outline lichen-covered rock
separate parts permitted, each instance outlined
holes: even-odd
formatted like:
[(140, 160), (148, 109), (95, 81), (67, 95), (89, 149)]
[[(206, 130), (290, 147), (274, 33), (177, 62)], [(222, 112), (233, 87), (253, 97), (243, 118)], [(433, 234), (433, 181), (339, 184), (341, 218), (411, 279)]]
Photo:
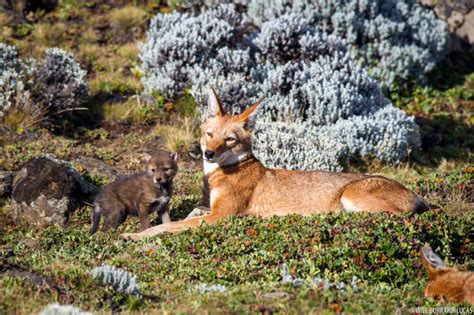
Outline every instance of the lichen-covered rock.
[(462, 50), (466, 47), (474, 51), (474, 1), (470, 0), (455, 0), (457, 1), (449, 0), (419, 0), (421, 4), (432, 9), (439, 18), (447, 22), (450, 33), (450, 40), (449, 42), (450, 50), (455, 51)]
[(29, 161), (25, 167), (16, 174), (13, 184), (12, 203), (13, 213), (13, 221), (19, 224), (25, 224), (37, 226), (45, 226), (53, 224), (64, 226), (68, 221), (70, 215), (76, 208), (84, 202), (92, 202), (98, 191), (97, 187), (88, 182), (75, 170), (66, 162), (58, 160), (50, 156), (42, 156)]
[(119, 171), (115, 168), (109, 165), (101, 160), (95, 158), (84, 156), (78, 158), (71, 161), (78, 169), (81, 168), (87, 171), (90, 175), (94, 176), (105, 177), (110, 181), (113, 181), (118, 178), (120, 173), (126, 173), (126, 171)]

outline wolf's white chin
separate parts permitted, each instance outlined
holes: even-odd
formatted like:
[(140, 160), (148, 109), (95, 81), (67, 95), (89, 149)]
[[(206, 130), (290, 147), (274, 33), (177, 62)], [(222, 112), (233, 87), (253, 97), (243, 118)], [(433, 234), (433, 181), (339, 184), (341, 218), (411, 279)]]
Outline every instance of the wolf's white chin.
[(203, 170), (205, 175), (207, 175), (211, 173), (216, 170), (219, 166), (219, 164), (214, 162), (210, 162), (205, 159), (203, 161)]

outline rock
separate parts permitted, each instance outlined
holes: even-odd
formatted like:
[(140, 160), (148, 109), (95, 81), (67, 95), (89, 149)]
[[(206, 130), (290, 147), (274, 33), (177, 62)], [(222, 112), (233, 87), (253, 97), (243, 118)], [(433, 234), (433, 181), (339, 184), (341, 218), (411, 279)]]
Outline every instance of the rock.
[(64, 226), (68, 221), (70, 215), (76, 208), (84, 202), (92, 202), (99, 190), (95, 186), (88, 182), (75, 170), (66, 162), (58, 160), (50, 156), (43, 156), (30, 160), (25, 167), (16, 174), (13, 184), (12, 203), (13, 221), (18, 224), (23, 223), (36, 226), (45, 226), (53, 224)]
[(3, 196), (10, 197), (11, 193), (14, 175), (15, 174), (14, 172), (4, 171), (0, 171), (0, 197), (5, 197)]
[(72, 161), (73, 164), (88, 171), (92, 176), (105, 176), (111, 180), (109, 181), (114, 181), (119, 175), (119, 171), (113, 167), (107, 164), (101, 160), (91, 157), (87, 157), (83, 156)]
[(466, 48), (469, 50), (474, 51), (474, 0), (419, 0), (420, 3), (426, 7), (432, 9), (440, 19), (446, 21), (450, 32), (450, 38), (449, 51), (462, 51)]
[(445, 21), (446, 21), (451, 14), (452, 10), (452, 7), (443, 2), (439, 2), (434, 8), (434, 10), (437, 16), (441, 19)]
[(474, 11), (473, 9), (470, 13), (464, 16), (464, 22), (461, 27), (458, 28), (456, 32), (459, 37), (466, 41), (471, 45), (474, 45)]
[(435, 7), (437, 3), (437, 1), (435, 0), (420, 0), (420, 3), (425, 6), (430, 7)]
[(453, 11), (450, 16), (447, 20), (448, 26), (449, 24), (450, 29), (455, 29), (464, 23), (464, 15), (461, 13), (457, 11)]

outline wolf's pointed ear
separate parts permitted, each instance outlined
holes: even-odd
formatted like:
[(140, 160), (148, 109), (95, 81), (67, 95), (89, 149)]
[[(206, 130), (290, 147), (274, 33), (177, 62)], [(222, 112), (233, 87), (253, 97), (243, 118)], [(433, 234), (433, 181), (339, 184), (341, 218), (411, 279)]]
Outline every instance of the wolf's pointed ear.
[(146, 153), (144, 153), (143, 157), (145, 161), (146, 162), (148, 163), (151, 159), (152, 156), (150, 154)]
[(426, 268), (430, 279), (435, 279), (440, 272), (448, 268), (441, 258), (433, 252), (432, 248), (428, 245), (430, 244), (426, 244), (422, 247), (421, 247), (420, 251), (422, 258), (423, 263), (425, 267)]
[(178, 160), (179, 156), (177, 152), (172, 152), (170, 155), (170, 156), (176, 163)]
[(214, 90), (214, 89), (210, 88), (209, 93), (209, 97), (207, 114), (207, 118), (212, 118), (218, 116), (223, 116), (226, 114), (223, 106), (217, 95)]
[(239, 120), (245, 122), (245, 127), (251, 129), (253, 129), (255, 125), (258, 112), (257, 110), (260, 105), (264, 99), (265, 98), (261, 98), (261, 99), (252, 105), (239, 115)]

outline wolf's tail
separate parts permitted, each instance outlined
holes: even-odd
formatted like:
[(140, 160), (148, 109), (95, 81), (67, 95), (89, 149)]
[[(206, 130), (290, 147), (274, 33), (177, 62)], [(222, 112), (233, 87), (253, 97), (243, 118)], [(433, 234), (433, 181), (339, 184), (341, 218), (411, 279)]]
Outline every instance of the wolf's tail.
[(100, 213), (100, 208), (99, 204), (95, 203), (94, 206), (92, 214), (92, 227), (90, 231), (90, 235), (93, 235), (97, 230), (99, 226), (101, 214)]
[(422, 213), (430, 210), (429, 206), (420, 198), (418, 198), (416, 202), (415, 208), (414, 212), (417, 213)]

